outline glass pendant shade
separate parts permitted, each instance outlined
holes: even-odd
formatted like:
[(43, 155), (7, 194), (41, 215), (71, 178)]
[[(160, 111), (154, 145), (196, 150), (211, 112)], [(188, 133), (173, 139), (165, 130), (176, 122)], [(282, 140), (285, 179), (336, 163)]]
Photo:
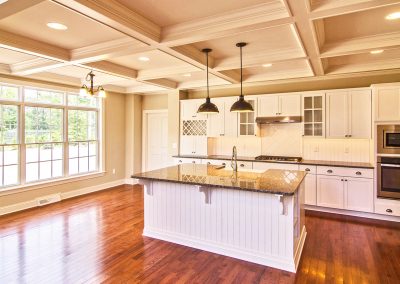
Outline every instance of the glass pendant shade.
[(240, 93), (239, 100), (234, 103), (231, 107), (230, 111), (233, 112), (254, 112), (254, 108), (253, 107), (248, 101), (244, 100), (243, 89), (243, 75), (242, 52), (242, 48), (247, 45), (246, 43), (242, 42), (236, 44), (236, 46), (240, 48)]
[(209, 96), (209, 84), (208, 59), (208, 53), (212, 51), (212, 50), (207, 48), (202, 50), (206, 55), (207, 75), (207, 93), (206, 102), (199, 106), (197, 113), (208, 114), (212, 114), (219, 113), (218, 107), (215, 104), (211, 102), (211, 100)]
[(234, 103), (231, 107), (230, 111), (233, 112), (254, 112), (254, 108), (253, 107), (248, 101), (244, 100), (244, 96), (242, 95), (240, 95), (239, 100)]

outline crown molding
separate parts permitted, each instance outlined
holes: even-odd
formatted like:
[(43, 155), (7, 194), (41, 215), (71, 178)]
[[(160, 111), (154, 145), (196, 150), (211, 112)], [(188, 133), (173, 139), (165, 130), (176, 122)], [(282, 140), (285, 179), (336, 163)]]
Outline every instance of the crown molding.
[(202, 69), (199, 68), (191, 65), (186, 65), (185, 63), (185, 65), (174, 67), (173, 66), (164, 68), (153, 69), (143, 70), (138, 71), (137, 81), (142, 81), (152, 79), (165, 78), (171, 76), (176, 75), (201, 71)]
[(174, 81), (168, 79), (162, 78), (158, 79), (154, 79), (141, 81), (141, 82), (146, 83), (160, 87), (168, 89), (176, 89), (178, 85), (178, 83)]
[(341, 65), (330, 65), (327, 70), (327, 74), (331, 75), (334, 74), (357, 73), (358, 72), (372, 71), (388, 69), (393, 70), (397, 69), (400, 70), (400, 59), (395, 59), (397, 60), (389, 59), (391, 60), (373, 61), (375, 62), (364, 63), (360, 63)]

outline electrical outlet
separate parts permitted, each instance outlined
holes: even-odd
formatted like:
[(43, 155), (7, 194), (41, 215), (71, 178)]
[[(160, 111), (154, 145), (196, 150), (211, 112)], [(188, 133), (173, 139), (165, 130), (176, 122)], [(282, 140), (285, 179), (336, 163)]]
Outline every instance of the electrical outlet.
[(112, 171), (113, 174), (116, 174), (116, 170), (115, 167)]

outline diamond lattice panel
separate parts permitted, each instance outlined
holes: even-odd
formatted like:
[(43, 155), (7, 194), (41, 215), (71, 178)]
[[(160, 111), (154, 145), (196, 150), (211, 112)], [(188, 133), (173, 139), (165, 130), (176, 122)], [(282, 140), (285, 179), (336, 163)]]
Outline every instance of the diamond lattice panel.
[(207, 121), (205, 120), (185, 120), (184, 119), (183, 124), (182, 134), (186, 136), (206, 136), (207, 134)]

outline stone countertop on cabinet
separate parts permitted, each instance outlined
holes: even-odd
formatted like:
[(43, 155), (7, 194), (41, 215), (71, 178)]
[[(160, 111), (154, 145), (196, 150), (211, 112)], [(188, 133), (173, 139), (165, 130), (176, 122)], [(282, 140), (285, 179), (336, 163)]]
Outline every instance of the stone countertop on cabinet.
[(294, 195), (299, 188), (305, 177), (306, 173), (302, 171), (270, 170), (264, 172), (242, 171), (234, 172), (221, 166), (190, 164), (182, 164), (174, 166), (132, 175), (131, 178), (158, 181), (162, 181), (220, 188), (228, 188), (249, 191), (286, 195)]
[[(353, 162), (337, 161), (315, 160), (303, 160), (299, 162), (293, 161), (274, 161), (260, 160), (256, 160), (255, 157), (250, 157), (238, 156), (236, 160), (240, 161), (258, 162), (263, 163), (280, 163), (293, 164), (306, 165), (325, 166), (344, 167), (355, 168), (359, 168), (374, 169), (373, 165), (369, 163)], [(177, 155), (173, 158), (186, 158), (199, 159), (222, 160), (230, 160), (232, 157), (225, 155), (194, 156), (196, 155)]]

